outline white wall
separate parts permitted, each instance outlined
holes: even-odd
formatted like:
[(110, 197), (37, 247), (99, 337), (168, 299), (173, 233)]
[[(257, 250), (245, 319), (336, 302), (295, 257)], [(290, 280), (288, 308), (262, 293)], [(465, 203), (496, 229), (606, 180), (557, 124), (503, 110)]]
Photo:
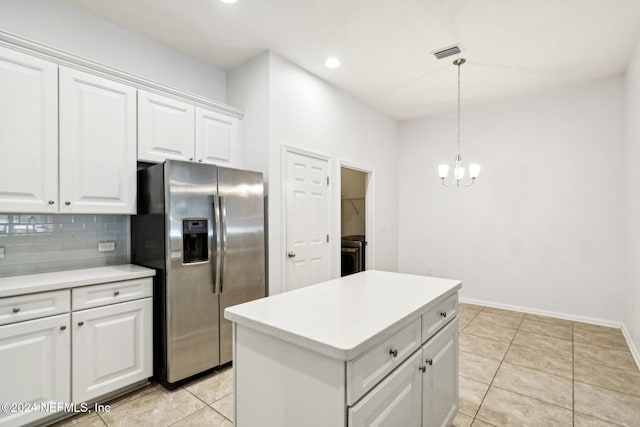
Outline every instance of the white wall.
[(271, 133), (270, 172), (271, 195), (269, 208), (270, 222), (270, 279), (272, 284), (281, 283), (284, 276), (278, 267), (282, 261), (284, 250), (282, 246), (283, 233), (280, 222), (281, 212), (281, 196), (278, 191), (281, 187), (281, 160), (282, 146), (286, 144), (331, 156), (331, 169), (333, 210), (332, 215), (332, 265), (333, 277), (340, 277), (340, 161), (347, 162), (373, 172), (375, 226), (370, 235), (374, 248), (374, 267), (380, 270), (397, 270), (397, 155), (398, 125), (395, 121), (365, 105), (351, 96), (300, 68), (278, 55), (272, 54), (271, 71)]
[(0, 31), (9, 32), (27, 39), (146, 78), (189, 92), (221, 102), (226, 102), (226, 77), (225, 72), (99, 17), (90, 14), (79, 8), (59, 0), (0, 0)]
[(625, 180), (627, 187), (627, 207), (629, 222), (629, 254), (628, 261), (631, 267), (631, 277), (626, 302), (624, 323), (631, 336), (637, 352), (640, 348), (640, 267), (639, 263), (640, 257), (640, 171), (639, 167), (640, 161), (640, 40), (636, 45), (631, 61), (626, 73), (625, 88), (625, 135), (626, 175)]
[(243, 149), (243, 168), (263, 172), (268, 181), (269, 133), (270, 125), (269, 121), (270, 89), (270, 53), (266, 52), (251, 59), (240, 66), (229, 71), (227, 77), (227, 95), (228, 103), (244, 111), (244, 117), (242, 129)]
[[(253, 60), (229, 72), (229, 98), (231, 104), (245, 110), (245, 143), (262, 150), (264, 128), (269, 128), (268, 159), (252, 159), (245, 155), (245, 166), (268, 167), (269, 198), (268, 205), (269, 227), (269, 283), (271, 294), (282, 292), (284, 273), (282, 269), (284, 231), (281, 224), (282, 210), (281, 166), (283, 145), (288, 145), (331, 156), (330, 169), (332, 185), (332, 277), (340, 276), (340, 161), (348, 162), (361, 168), (373, 171), (376, 213), (375, 227), (371, 233), (375, 248), (375, 268), (394, 271), (397, 267), (397, 195), (397, 157), (398, 123), (375, 111), (338, 89), (273, 53), (268, 53), (269, 71), (264, 70), (265, 56)], [(268, 102), (268, 121), (264, 122), (264, 106)], [(269, 95), (264, 94), (265, 79), (269, 80)], [(243, 84), (253, 89), (242, 89)]]
[(399, 271), (463, 279), (461, 297), (604, 320), (621, 322), (627, 286), (622, 128), (623, 108), (623, 78), (617, 76), (578, 86), (462, 111), (463, 160), (481, 163), (483, 168), (477, 183), (470, 189), (443, 188), (437, 176), (437, 164), (454, 161), (456, 129), (455, 112), (402, 123), (399, 159)]

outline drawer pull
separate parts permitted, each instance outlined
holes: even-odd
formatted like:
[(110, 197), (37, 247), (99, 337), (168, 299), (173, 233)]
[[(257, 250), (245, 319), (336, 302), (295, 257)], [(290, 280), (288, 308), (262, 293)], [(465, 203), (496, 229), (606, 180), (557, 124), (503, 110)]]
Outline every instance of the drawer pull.
[(64, 325), (60, 327), (60, 330), (64, 331), (65, 329), (66, 331), (67, 326)]
[(84, 321), (80, 321), (79, 323), (78, 321), (78, 326), (83, 326), (84, 325)]
[(447, 313), (445, 312), (441, 312), (440, 315), (444, 318), (448, 317), (447, 316)]
[(398, 350), (396, 349), (391, 349), (389, 352), (390, 355), (394, 357), (397, 357), (398, 353)]
[(431, 359), (426, 359), (426, 361), (425, 361), (428, 365), (432, 366), (430, 365), (433, 365), (433, 360)]
[(113, 294), (115, 296), (117, 296), (121, 293), (118, 291), (114, 291)]
[(421, 366), (418, 368), (423, 374), (426, 370), (426, 366)]
[(17, 313), (20, 312), (21, 309), (19, 308), (13, 308), (13, 313)]

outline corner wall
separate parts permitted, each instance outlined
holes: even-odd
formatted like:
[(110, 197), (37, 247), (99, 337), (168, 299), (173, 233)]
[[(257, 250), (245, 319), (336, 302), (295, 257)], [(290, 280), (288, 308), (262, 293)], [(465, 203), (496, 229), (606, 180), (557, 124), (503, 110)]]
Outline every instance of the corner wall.
[(289, 145), (330, 156), (331, 194), (332, 205), (331, 228), (332, 277), (340, 277), (340, 162), (347, 162), (360, 168), (373, 171), (374, 188), (375, 222), (374, 230), (366, 232), (373, 240), (375, 269), (395, 271), (397, 267), (397, 158), (398, 124), (392, 119), (376, 111), (349, 95), (276, 54), (271, 54), (271, 98), (270, 199), (269, 207), (270, 225), (270, 280), (274, 289), (274, 284), (282, 284), (285, 276), (280, 267), (285, 250), (283, 246), (284, 234), (280, 224), (282, 196), (281, 166), (283, 145)]
[[(376, 218), (374, 230), (366, 232), (373, 238), (375, 250), (374, 261), (376, 270), (397, 270), (397, 156), (398, 124), (393, 120), (375, 111), (349, 95), (274, 53), (270, 52), (229, 72), (229, 102), (244, 110), (245, 147), (251, 146), (259, 155), (252, 154), (245, 149), (245, 167), (267, 168), (269, 239), (269, 294), (275, 294), (284, 290), (285, 273), (282, 269), (285, 236), (282, 227), (282, 149), (287, 145), (330, 156), (329, 172), (332, 184), (330, 193), (332, 207), (331, 220), (331, 277), (340, 277), (340, 162), (346, 162), (374, 172)], [(264, 94), (264, 85), (268, 80), (268, 94)], [(268, 69), (263, 65), (268, 58)]]
[(625, 176), (629, 234), (629, 253), (628, 262), (631, 267), (631, 278), (625, 300), (625, 316), (624, 323), (630, 338), (635, 347), (636, 362), (640, 365), (640, 172), (639, 168), (640, 160), (640, 38), (635, 47), (625, 78), (625, 154), (627, 175)]
[(483, 168), (477, 183), (471, 188), (443, 188), (437, 175), (437, 164), (452, 162), (455, 154), (456, 112), (402, 123), (399, 162), (399, 271), (463, 279), (461, 297), (611, 322), (622, 322), (628, 277), (623, 156), (623, 77), (614, 76), (585, 84), (462, 111), (462, 156), (467, 163), (479, 162)]

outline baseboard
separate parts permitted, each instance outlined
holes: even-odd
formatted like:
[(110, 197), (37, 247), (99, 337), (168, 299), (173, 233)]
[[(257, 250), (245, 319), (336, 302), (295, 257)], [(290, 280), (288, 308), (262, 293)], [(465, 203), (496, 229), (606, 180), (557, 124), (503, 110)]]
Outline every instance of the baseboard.
[(639, 370), (640, 370), (640, 353), (634, 343), (631, 337), (631, 335), (624, 324), (623, 324), (621, 328), (623, 335), (624, 336), (626, 340), (633, 357)]
[(573, 315), (562, 313), (525, 307), (506, 304), (494, 303), (494, 302), (464, 298), (460, 298), (459, 302), (486, 306), (489, 307), (510, 310), (545, 316), (561, 319), (586, 323), (616, 328), (621, 328), (623, 324), (621, 322), (617, 322), (601, 319), (583, 316)]

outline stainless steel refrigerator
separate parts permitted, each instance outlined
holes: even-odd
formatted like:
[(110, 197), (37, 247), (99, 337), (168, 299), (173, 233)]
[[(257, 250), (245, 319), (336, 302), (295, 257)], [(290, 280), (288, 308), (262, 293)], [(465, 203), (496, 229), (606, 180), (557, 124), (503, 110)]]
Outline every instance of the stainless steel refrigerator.
[(168, 387), (199, 373), (232, 360), (231, 323), (224, 318), (223, 313), (226, 307), (265, 296), (264, 186), (261, 173), (169, 160), (162, 164), (152, 166), (138, 171), (138, 215), (132, 217), (132, 257), (135, 264), (157, 269), (154, 281), (154, 369), (156, 378)]

